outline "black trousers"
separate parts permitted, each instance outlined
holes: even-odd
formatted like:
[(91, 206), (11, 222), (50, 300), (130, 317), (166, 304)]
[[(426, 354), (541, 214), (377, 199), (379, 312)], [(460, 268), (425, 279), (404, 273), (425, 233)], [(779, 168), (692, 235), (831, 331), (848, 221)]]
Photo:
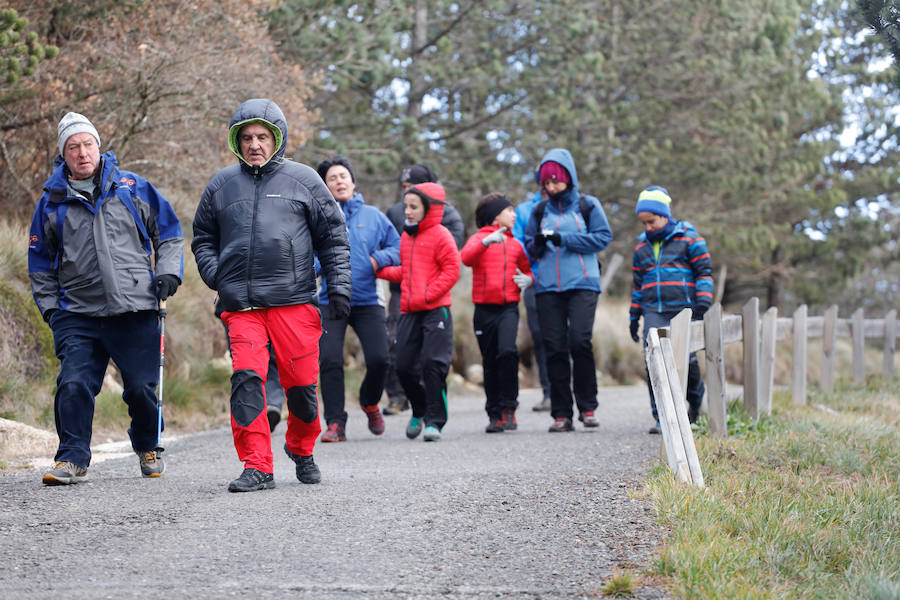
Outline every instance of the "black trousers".
[(441, 307), (431, 310), (401, 314), (398, 324), (398, 335), (396, 343), (397, 372), (411, 407), (413, 417), (423, 418), (426, 426), (433, 426), (441, 430), (448, 418), (446, 388), (446, 378), (449, 372), (453, 350), (453, 324), (449, 307)]
[(592, 333), (598, 293), (590, 290), (571, 290), (562, 292), (548, 292), (537, 294), (536, 299), (540, 325), (547, 355), (547, 364), (551, 394), (551, 417), (556, 418), (573, 418), (573, 390), (575, 403), (581, 413), (595, 411), (598, 406), (596, 372), (592, 342)]
[(326, 319), (320, 343), (320, 380), (325, 420), (327, 424), (338, 423), (345, 427), (348, 415), (345, 409), (345, 393), (343, 359), (343, 351), (347, 325), (354, 329), (360, 341), (366, 364), (366, 371), (359, 390), (359, 400), (362, 407), (374, 406), (379, 403), (384, 387), (389, 361), (384, 307), (377, 305), (372, 306), (353, 306), (347, 318), (338, 320)]
[(505, 304), (475, 304), (473, 323), (475, 333), (482, 356), (485, 395), (486, 395), (485, 409), (490, 419), (500, 419), (503, 409), (518, 408), (518, 354), (516, 342), (519, 318), (518, 302)]
[(390, 297), (388, 305), (387, 328), (390, 361), (385, 386), (385, 390), (390, 401), (397, 404), (405, 404), (407, 400), (396, 371), (396, 348), (397, 328), (401, 313), (401, 293), (399, 284), (390, 283)]

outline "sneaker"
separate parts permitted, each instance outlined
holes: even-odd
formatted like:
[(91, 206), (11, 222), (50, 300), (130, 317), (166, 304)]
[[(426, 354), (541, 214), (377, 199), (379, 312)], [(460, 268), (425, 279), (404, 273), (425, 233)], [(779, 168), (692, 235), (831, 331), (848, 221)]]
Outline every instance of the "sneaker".
[(296, 465), (296, 474), (297, 478), (301, 483), (308, 484), (316, 484), (321, 482), (321, 473), (314, 461), (312, 455), (305, 456), (292, 453), (285, 443), (284, 450), (287, 455)]
[(406, 429), (406, 436), (410, 439), (414, 439), (421, 433), (423, 426), (421, 418), (411, 417)]
[(574, 431), (574, 427), (570, 418), (556, 418), (553, 423), (549, 428), (549, 432), (569, 432)]
[(152, 478), (159, 477), (163, 475), (165, 471), (165, 463), (162, 456), (162, 448), (157, 448), (144, 452), (138, 452), (141, 473), (143, 477)]
[(267, 409), (267, 416), (270, 428), (270, 432), (274, 432), (281, 419), (281, 409), (270, 405)]
[(382, 435), (385, 430), (385, 424), (378, 406), (374, 405), (375, 406), (363, 407), (363, 409), (368, 419), (368, 428), (371, 433), (375, 435)]
[(46, 485), (62, 485), (75, 484), (86, 480), (87, 467), (80, 467), (70, 462), (61, 461), (57, 461), (52, 468), (43, 475), (42, 482)]
[(321, 439), (322, 442), (341, 442), (346, 441), (345, 428), (343, 425), (335, 422), (328, 425), (326, 431), (322, 434)]
[(541, 402), (533, 406), (532, 410), (536, 412), (545, 412), (551, 410), (551, 401), (550, 397), (545, 396)]
[(599, 426), (599, 421), (594, 412), (592, 411), (585, 411), (579, 415), (579, 420), (583, 423), (585, 428), (594, 428)]
[(502, 426), (504, 430), (517, 430), (517, 423), (515, 413), (516, 408), (508, 408), (503, 410)]
[(274, 488), (275, 484), (273, 474), (263, 472), (253, 468), (245, 468), (240, 477), (230, 482), (228, 488), (228, 492), (247, 492)]
[(438, 441), (441, 439), (441, 432), (436, 427), (432, 426), (426, 426), (423, 438), (425, 442)]
[(488, 433), (494, 433), (503, 432), (505, 429), (503, 420), (501, 419), (492, 418), (487, 426), (486, 425), (485, 432)]
[(408, 401), (400, 401), (400, 402), (391, 400), (388, 404), (382, 411), (384, 415), (389, 415), (398, 414), (409, 409), (409, 405)]
[(661, 434), (660, 423), (657, 421), (655, 425), (651, 427), (648, 431), (648, 434)]

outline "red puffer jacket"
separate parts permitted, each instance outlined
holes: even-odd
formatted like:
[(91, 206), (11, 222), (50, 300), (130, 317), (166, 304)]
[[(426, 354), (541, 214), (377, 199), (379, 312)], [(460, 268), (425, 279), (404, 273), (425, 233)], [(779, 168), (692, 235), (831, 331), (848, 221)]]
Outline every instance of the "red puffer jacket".
[(482, 239), (500, 228), (497, 224), (483, 227), (468, 240), (460, 252), (462, 263), (473, 268), (472, 300), (477, 304), (502, 304), (520, 301), (520, 290), (512, 278), (517, 268), (534, 279), (527, 256), (520, 242), (513, 237), (510, 231), (506, 231), (504, 241), (485, 247)]
[(451, 305), (451, 289), (458, 279), (460, 271), (459, 253), (452, 234), (442, 225), (444, 192), (440, 185), (432, 183), (417, 184), (419, 195), (426, 194), (430, 205), (415, 234), (404, 231), (401, 237), (400, 254), (401, 265), (385, 267), (377, 272), (377, 277), (401, 284), (401, 312), (406, 313), (430, 310)]

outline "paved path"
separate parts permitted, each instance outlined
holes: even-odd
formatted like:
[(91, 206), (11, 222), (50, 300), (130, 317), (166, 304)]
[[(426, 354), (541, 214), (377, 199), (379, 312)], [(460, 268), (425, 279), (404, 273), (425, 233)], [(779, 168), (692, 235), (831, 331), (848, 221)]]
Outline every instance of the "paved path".
[[(367, 432), (362, 411), (351, 409), (347, 443), (317, 445), (316, 458), (324, 475), (321, 485), (305, 486), (295, 480), (292, 464), (282, 452), (284, 424), (274, 432), (276, 489), (246, 494), (227, 494), (225, 484), (241, 472), (228, 430), (220, 429), (167, 441), (167, 475), (156, 480), (141, 479), (134, 454), (94, 463), (84, 484), (51, 488), (40, 485), (40, 472), (29, 468), (0, 475), (0, 598), (225, 598), (563, 598), (598, 597), (603, 582), (616, 570), (645, 566), (661, 537), (648, 501), (634, 496), (659, 453), (659, 437), (645, 434), (649, 419), (645, 387), (601, 389), (601, 427), (567, 434), (548, 434), (549, 414), (530, 411), (539, 394), (523, 389), (519, 431), (488, 435), (482, 432), (486, 421), (479, 396), (451, 397), (451, 417), (440, 443), (407, 440), (403, 434), (408, 415), (386, 417), (388, 431), (378, 439)], [(663, 598), (664, 590), (641, 586), (636, 597)]]

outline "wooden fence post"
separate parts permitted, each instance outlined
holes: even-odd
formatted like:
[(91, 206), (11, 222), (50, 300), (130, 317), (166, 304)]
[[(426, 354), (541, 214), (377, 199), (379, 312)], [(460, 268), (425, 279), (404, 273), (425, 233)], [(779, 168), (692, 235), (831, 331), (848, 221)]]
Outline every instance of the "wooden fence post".
[(686, 308), (681, 311), (670, 321), (668, 337), (671, 341), (676, 367), (678, 371), (678, 375), (682, 390), (682, 397), (685, 397), (687, 386), (687, 374), (689, 362), (690, 331), (692, 311)]
[(746, 302), (742, 309), (743, 362), (743, 397), (745, 410), (750, 418), (757, 419), (759, 415), (759, 299), (754, 297)]
[(683, 387), (678, 379), (678, 373), (671, 341), (667, 339), (660, 339), (663, 360), (665, 365), (677, 420), (678, 431), (684, 448), (692, 484), (701, 488), (705, 486), (687, 412), (685, 397), (682, 391)]
[(851, 331), (853, 343), (853, 370), (854, 382), (857, 384), (863, 384), (865, 380), (865, 361), (864, 352), (865, 348), (864, 341), (864, 312), (861, 307), (851, 315)]
[(792, 396), (794, 404), (806, 404), (807, 384), (806, 378), (807, 370), (807, 305), (800, 305), (793, 314), (793, 353), (792, 376)]
[(623, 257), (620, 253), (614, 253), (610, 259), (607, 265), (604, 266), (601, 281), (601, 289), (605, 292), (608, 288), (610, 282), (625, 259)]
[(682, 438), (678, 433), (679, 429), (676, 411), (657, 329), (652, 327), (648, 332), (647, 359), (647, 365), (651, 383), (656, 401), (660, 419), (660, 426), (669, 466), (679, 479), (690, 484), (692, 480)]
[(770, 307), (765, 313), (762, 319), (760, 358), (760, 406), (762, 414), (771, 415), (774, 386), (774, 374), (777, 331), (777, 307)]
[(707, 409), (710, 433), (716, 436), (724, 437), (728, 436), (726, 412), (727, 407), (725, 373), (724, 348), (721, 304), (715, 302), (704, 316), (704, 326), (706, 369)]
[(715, 280), (715, 290), (713, 303), (721, 303), (724, 294), (724, 290), (727, 276), (727, 265), (723, 264), (720, 269), (719, 273)]
[(891, 310), (886, 315), (884, 321), (885, 328), (884, 341), (883, 374), (889, 381), (893, 381), (894, 373), (894, 362), (896, 346), (896, 310)]
[(830, 393), (834, 391), (835, 369), (835, 336), (838, 311), (837, 305), (832, 305), (825, 311), (824, 318), (823, 341), (823, 361), (821, 379), (821, 385), (823, 392)]

